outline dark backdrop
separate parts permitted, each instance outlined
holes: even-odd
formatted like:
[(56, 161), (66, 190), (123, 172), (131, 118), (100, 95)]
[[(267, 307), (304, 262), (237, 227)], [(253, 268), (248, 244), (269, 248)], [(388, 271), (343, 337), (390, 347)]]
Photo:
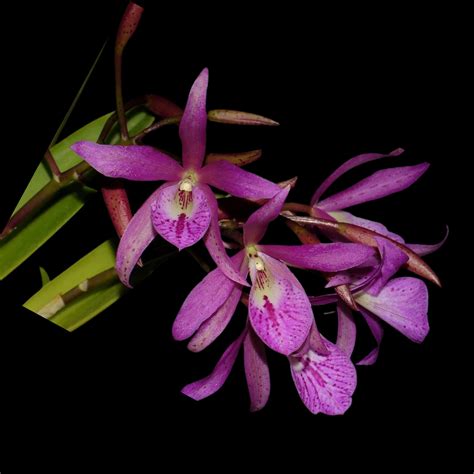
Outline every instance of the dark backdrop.
[[(456, 159), (444, 145), (450, 86), (445, 76), (451, 65), (445, 34), (430, 18), (440, 12), (425, 12), (424, 18), (410, 11), (351, 11), (318, 7), (313, 11), (245, 8), (235, 3), (205, 15), (197, 10), (167, 11), (150, 1), (142, 25), (126, 51), (124, 84), (126, 98), (153, 91), (184, 105), (190, 85), (203, 67), (210, 67), (209, 108), (236, 108), (266, 115), (282, 123), (279, 129), (253, 129), (210, 126), (208, 144), (212, 152), (264, 148), (263, 158), (249, 168), (275, 181), (300, 176), (294, 199), (304, 201), (327, 174), (349, 157), (365, 152), (387, 152), (398, 147), (406, 148), (406, 155), (355, 171), (335, 187), (347, 184), (382, 166), (413, 164), (428, 160), (433, 165), (416, 185), (400, 194), (355, 209), (355, 214), (380, 220), (411, 242), (435, 242), (442, 238), (446, 224), (454, 225), (448, 213), (450, 170)], [(229, 333), (201, 355), (188, 353), (184, 344), (171, 340), (171, 323), (183, 299), (203, 275), (199, 267), (185, 255), (169, 263), (146, 282), (74, 334), (68, 334), (19, 306), (39, 286), (38, 265), (45, 266), (54, 276), (113, 233), (101, 200), (99, 196), (0, 286), (2, 297), (1, 331), (7, 412), (31, 427), (57, 419), (99, 429), (141, 421), (155, 433), (164, 427), (178, 427), (186, 434), (212, 422), (235, 423), (237, 419), (253, 427), (288, 426), (287, 434), (310, 430), (315, 442), (343, 433), (347, 440), (363, 439), (370, 434), (404, 431), (415, 438), (431, 433), (439, 441), (439, 426), (449, 422), (454, 409), (451, 388), (452, 354), (447, 358), (446, 349), (452, 342), (451, 332), (462, 316), (452, 308), (453, 273), (450, 260), (453, 239), (428, 260), (444, 282), (444, 290), (430, 286), (430, 333), (423, 345), (415, 345), (388, 327), (377, 365), (358, 369), (359, 381), (352, 408), (342, 417), (312, 416), (301, 403), (294, 388), (285, 359), (271, 355), (272, 387), (271, 401), (261, 413), (250, 414), (242, 364), (239, 358), (227, 384), (214, 396), (197, 404), (178, 393), (183, 385), (209, 373), (220, 354), (242, 325), (245, 310), (240, 308)], [(9, 17), (19, 26), (2, 40), (8, 47), (3, 69), (7, 82), (3, 102), (7, 118), (4, 140), (1, 218), (4, 222), (27, 183), (104, 39), (114, 31), (123, 2), (85, 2), (61, 6), (43, 5), (27, 12), (13, 11)], [(71, 120), (65, 133), (114, 108), (112, 51), (110, 44)], [(164, 132), (159, 142), (179, 151), (176, 134)], [(133, 202), (136, 207), (152, 186), (134, 187)], [(361, 328), (364, 343), (358, 350), (370, 350), (368, 336)], [(292, 236), (273, 233), (279, 240), (290, 242)]]

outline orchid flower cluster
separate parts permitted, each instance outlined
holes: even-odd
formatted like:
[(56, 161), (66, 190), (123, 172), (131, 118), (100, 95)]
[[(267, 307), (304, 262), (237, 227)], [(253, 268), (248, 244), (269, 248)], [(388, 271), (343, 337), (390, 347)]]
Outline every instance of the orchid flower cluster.
[[(197, 401), (210, 396), (222, 387), (229, 375), (242, 347), (245, 372), (252, 411), (261, 410), (268, 401), (270, 390), (270, 372), (265, 352), (271, 350), (287, 358), (294, 384), (303, 402), (312, 413), (342, 414), (349, 408), (356, 385), (356, 368), (351, 359), (356, 340), (355, 312), (361, 313), (376, 340), (374, 349), (356, 364), (369, 365), (376, 361), (386, 323), (416, 343), (422, 342), (429, 331), (427, 286), (420, 278), (395, 275), (404, 268), (439, 285), (438, 277), (420, 257), (438, 249), (442, 244), (431, 245), (409, 244), (380, 223), (354, 216), (346, 210), (357, 204), (378, 199), (403, 190), (417, 181), (429, 167), (427, 163), (381, 170), (334, 195), (321, 199), (331, 185), (346, 172), (367, 162), (400, 155), (400, 149), (385, 155), (373, 153), (356, 156), (341, 166), (319, 186), (308, 205), (288, 202), (288, 196), (296, 180), (276, 184), (243, 169), (226, 157), (205, 163), (206, 146), (208, 70), (204, 69), (193, 84), (178, 128), (182, 146), (182, 162), (150, 146), (138, 145), (107, 145), (81, 140), (72, 146), (73, 151), (105, 177), (137, 181), (155, 181), (161, 183), (130, 220), (122, 235), (116, 257), (116, 271), (123, 285), (130, 287), (132, 271), (141, 263), (142, 254), (152, 241), (159, 236), (181, 250), (195, 245), (202, 240), (216, 267), (193, 289), (180, 308), (172, 327), (173, 337), (179, 341), (189, 340), (188, 348), (195, 353), (204, 350), (222, 334), (231, 320), (240, 302), (249, 308), (241, 333), (223, 354), (209, 376), (185, 386), (181, 392)], [(338, 326), (337, 340), (333, 342), (321, 335), (311, 307), (336, 303)], [(245, 222), (238, 222), (220, 207), (213, 189), (247, 201), (254, 209)], [(283, 219), (301, 241), (300, 245), (261, 244), (267, 230), (275, 219)], [(309, 296), (292, 271), (291, 267), (318, 272), (327, 280), (327, 294)], [(233, 223), (232, 232), (227, 232), (226, 225)]]

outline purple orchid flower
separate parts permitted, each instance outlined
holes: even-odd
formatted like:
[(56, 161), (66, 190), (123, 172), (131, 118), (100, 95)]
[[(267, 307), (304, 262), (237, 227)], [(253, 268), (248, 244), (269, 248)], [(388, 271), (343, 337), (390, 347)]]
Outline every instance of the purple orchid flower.
[[(322, 413), (330, 415), (337, 415), (342, 414), (350, 407), (357, 382), (356, 370), (349, 357), (341, 348), (322, 337), (313, 324), (304, 345), (304, 349), (288, 357), (292, 377), (296, 388), (301, 399), (305, 405), (313, 414)], [(195, 400), (200, 400), (213, 394), (221, 388), (230, 374), (242, 345), (244, 349), (244, 367), (250, 399), (250, 411), (257, 411), (265, 407), (270, 394), (270, 374), (265, 351), (265, 346), (255, 333), (251, 326), (247, 326), (241, 335), (226, 350), (209, 376), (187, 385), (182, 389), (182, 393)]]
[[(359, 155), (350, 159), (334, 171), (316, 190), (311, 200), (311, 204), (316, 215), (325, 218), (333, 219), (340, 222), (354, 224), (369, 229), (400, 243), (404, 243), (404, 238), (390, 231), (381, 223), (358, 217), (346, 211), (346, 209), (355, 205), (374, 200), (402, 191), (416, 182), (429, 168), (429, 163), (422, 163), (417, 165), (391, 168), (380, 170), (346, 189), (322, 200), (319, 199), (335, 181), (347, 172), (363, 164), (380, 159), (390, 157), (396, 157), (402, 154), (404, 150), (400, 148), (387, 154), (371, 153)], [(447, 237), (447, 233), (442, 241), (434, 245), (416, 244), (404, 244), (421, 256), (426, 255), (439, 249), (444, 243)]]
[(108, 177), (121, 178), (137, 181), (166, 181), (147, 200), (133, 217), (122, 238), (117, 253), (117, 272), (122, 282), (129, 287), (129, 276), (145, 249), (158, 234), (181, 250), (194, 244), (202, 238), (210, 254), (218, 266), (227, 277), (242, 284), (247, 284), (232, 265), (224, 249), (218, 223), (218, 208), (216, 199), (209, 186), (213, 186), (234, 196), (249, 199), (267, 199), (273, 197), (280, 189), (277, 185), (225, 161), (217, 161), (202, 167), (206, 149), (206, 128), (207, 124), (206, 101), (208, 82), (208, 70), (204, 69), (193, 84), (180, 124), (179, 132), (182, 144), (183, 167), (167, 154), (148, 146), (131, 146), (101, 145), (90, 142), (79, 142), (70, 147), (100, 173)]
[[(232, 256), (233, 264), (240, 269), (241, 276), (246, 277), (250, 273), (252, 284), (249, 297), (249, 323), (240, 337), (229, 346), (209, 376), (186, 386), (182, 392), (197, 401), (216, 392), (225, 382), (233, 366), (241, 346), (244, 345), (244, 364), (251, 401), (251, 411), (261, 409), (266, 404), (270, 390), (269, 370), (266, 360), (265, 345), (288, 357), (294, 382), (302, 400), (312, 413), (340, 414), (346, 411), (351, 402), (351, 397), (356, 385), (356, 376), (354, 367), (343, 350), (322, 337), (317, 330), (308, 298), (301, 285), (287, 267), (287, 263), (302, 268), (332, 272), (360, 265), (373, 255), (373, 251), (364, 245), (343, 243), (287, 246), (259, 244), (270, 222), (279, 215), (289, 191), (287, 186), (250, 216), (243, 228), (245, 249)], [(181, 307), (173, 326), (173, 336), (180, 341), (193, 336), (188, 346), (192, 351), (201, 351), (219, 336), (230, 321), (242, 294), (242, 286), (228, 279), (219, 268), (210, 273), (192, 291)]]
[[(232, 262), (240, 271), (242, 279), (250, 273), (252, 284), (249, 297), (249, 320), (257, 335), (272, 349), (284, 355), (290, 355), (299, 349), (307, 338), (314, 319), (308, 298), (302, 286), (286, 265), (292, 265), (300, 268), (330, 272), (337, 272), (360, 265), (373, 255), (373, 249), (360, 244), (344, 243), (293, 245), (263, 245), (259, 243), (263, 237), (270, 222), (278, 217), (289, 191), (291, 187), (287, 186), (250, 216), (243, 227), (243, 239), (245, 248), (232, 257)], [(197, 333), (189, 345), (195, 350), (200, 350), (214, 340), (224, 329), (234, 312), (242, 292), (242, 286), (229, 279), (219, 268), (207, 275), (200, 284), (195, 287), (182, 305), (173, 326), (173, 336), (178, 340), (184, 340)]]
[[(429, 332), (429, 326), (427, 314), (428, 306), (428, 293), (426, 285), (422, 280), (410, 277), (392, 278), (396, 273), (407, 261), (408, 256), (389, 240), (382, 238), (376, 238), (380, 255), (378, 262), (373, 262), (361, 271), (345, 272), (335, 275), (327, 285), (331, 287), (342, 283), (349, 284), (360, 312), (366, 321), (373, 335), (377, 345), (369, 354), (359, 361), (357, 365), (372, 365), (377, 359), (384, 331), (381, 320), (386, 322), (414, 342), (421, 343)], [(351, 309), (341, 302), (335, 294), (321, 297), (310, 297), (311, 302), (318, 305), (337, 301), (338, 325), (338, 334), (336, 343), (348, 356), (352, 355), (356, 340), (356, 327)]]

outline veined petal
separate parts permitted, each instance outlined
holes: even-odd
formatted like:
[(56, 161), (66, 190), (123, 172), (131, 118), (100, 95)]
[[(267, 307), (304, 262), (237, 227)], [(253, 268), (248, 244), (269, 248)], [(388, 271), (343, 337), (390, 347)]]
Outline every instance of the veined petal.
[(117, 250), (116, 261), (116, 267), (117, 273), (122, 283), (128, 287), (131, 287), (129, 282), (130, 276), (136, 264), (144, 251), (157, 235), (157, 233), (153, 226), (151, 212), (151, 206), (162, 188), (160, 187), (149, 197), (132, 218), (125, 231), (121, 239)]
[(214, 314), (203, 322), (188, 344), (188, 349), (193, 352), (200, 352), (206, 348), (220, 336), (227, 326), (235, 312), (237, 306), (240, 300), (242, 293), (242, 286), (225, 277), (228, 281), (233, 283), (234, 287), (231, 292), (226, 301), (216, 310)]
[(97, 144), (92, 142), (80, 141), (71, 146), (71, 149), (100, 173), (108, 177), (117, 178), (122, 178), (135, 181), (157, 181), (159, 180), (170, 181), (178, 180), (183, 171), (182, 167), (171, 157), (149, 146), (132, 146), (110, 145)]
[(359, 365), (373, 365), (376, 361), (378, 357), (379, 353), (380, 345), (383, 337), (384, 331), (383, 327), (380, 321), (370, 313), (362, 308), (359, 308), (361, 313), (365, 319), (368, 325), (370, 330), (376, 341), (376, 347), (367, 355), (356, 364)]
[(342, 349), (344, 353), (346, 353), (349, 358), (352, 354), (355, 346), (356, 338), (356, 327), (351, 309), (346, 305), (338, 301), (337, 305), (338, 323), (338, 327), (336, 345)]
[(297, 358), (291, 357), (289, 358), (292, 377), (301, 399), (307, 408), (314, 414), (321, 412), (330, 415), (337, 415), (342, 414), (350, 407), (352, 400), (352, 395), (356, 387), (357, 379), (355, 368), (350, 359), (340, 348), (325, 339), (325, 342), (330, 354), (326, 355), (319, 354), (310, 349), (305, 355)]
[(271, 198), (281, 190), (278, 185), (247, 171), (244, 170), (233, 164), (226, 161), (216, 161), (205, 166), (198, 172), (199, 180), (226, 192), (236, 197), (248, 199), (256, 199)]
[(354, 287), (365, 286), (374, 280), (380, 270), (381, 265), (380, 261), (380, 257), (375, 257), (375, 255), (362, 264), (364, 265), (347, 270), (338, 272), (329, 278), (325, 288), (333, 288), (342, 285), (351, 285), (351, 291)]
[(245, 286), (249, 286), (247, 282), (240, 275), (237, 269), (232, 264), (225, 250), (220, 231), (218, 219), (218, 207), (216, 198), (210, 189), (207, 185), (199, 185), (200, 189), (205, 193), (208, 204), (211, 210), (211, 220), (208, 231), (204, 237), (204, 243), (209, 252), (209, 253), (216, 264), (226, 276), (232, 280)]
[(370, 153), (359, 155), (350, 159), (344, 163), (331, 174), (319, 187), (314, 194), (311, 200), (311, 205), (315, 205), (324, 193), (337, 179), (350, 170), (363, 164), (386, 157), (397, 156), (403, 153), (403, 149), (399, 148), (388, 154)]
[(328, 244), (279, 245), (258, 245), (258, 249), (265, 253), (286, 263), (297, 267), (322, 271), (327, 272), (336, 272), (357, 266), (363, 263), (373, 255), (374, 251), (369, 247), (361, 244), (337, 243), (330, 243)]
[(429, 163), (422, 163), (418, 165), (393, 168), (380, 170), (350, 187), (342, 191), (319, 202), (317, 207), (326, 211), (340, 210), (362, 203), (378, 199), (401, 191), (409, 187), (420, 178), (429, 167)]
[(219, 360), (212, 373), (207, 377), (185, 386), (181, 391), (184, 394), (195, 400), (200, 400), (213, 394), (219, 390), (228, 378), (236, 359), (244, 338), (246, 334), (247, 330), (244, 330), (240, 337), (230, 345)]
[(180, 124), (179, 133), (182, 144), (182, 156), (184, 168), (198, 170), (201, 166), (205, 156), (206, 144), (206, 133), (207, 121), (206, 102), (209, 72), (206, 67), (200, 74), (194, 83), (190, 91), (185, 109)]
[(446, 233), (443, 239), (439, 243), (435, 244), (407, 244), (405, 245), (417, 254), (417, 255), (422, 256), (430, 254), (438, 250), (443, 246), (447, 239), (449, 235), (449, 227), (446, 228)]
[(198, 186), (195, 186), (191, 192), (180, 190), (179, 183), (161, 189), (156, 198), (152, 204), (152, 214), (153, 224), (157, 232), (166, 240), (174, 245), (180, 250), (194, 244), (202, 238), (206, 232), (209, 226), (211, 218), (211, 211), (208, 204), (206, 196)]
[(260, 252), (257, 257), (251, 258), (249, 262), (252, 285), (249, 301), (249, 318), (256, 333), (270, 348), (285, 355), (289, 355), (301, 347), (309, 333), (314, 318), (308, 298), (300, 283), (284, 264)]
[(270, 393), (270, 375), (264, 345), (255, 333), (251, 327), (250, 327), (244, 340), (244, 362), (245, 372), (250, 398), (250, 411), (254, 412), (263, 408), (267, 403)]
[(344, 211), (333, 211), (329, 212), (330, 216), (334, 218), (338, 222), (348, 223), (363, 227), (378, 233), (387, 237), (397, 242), (404, 243), (404, 239), (400, 236), (396, 234), (391, 232), (382, 224), (378, 222), (358, 217), (348, 212)]
[(356, 296), (357, 303), (388, 323), (407, 337), (413, 341), (419, 343), (423, 341), (429, 331), (429, 327), (427, 314), (428, 304), (428, 293), (427, 288), (424, 282), (418, 279), (410, 277), (391, 279), (377, 296), (370, 295), (364, 292)]
[(408, 255), (393, 243), (386, 239), (379, 237), (375, 237), (380, 252), (381, 264), (379, 270), (375, 279), (371, 282), (367, 292), (372, 295), (376, 295), (384, 288), (387, 283), (408, 260)]
[[(231, 280), (218, 268), (205, 276), (205, 278), (193, 289), (184, 302), (173, 324), (172, 331), (173, 337), (177, 340), (183, 340), (193, 335), (203, 322), (209, 318), (224, 305), (235, 288), (241, 291), (241, 287)], [(245, 253), (241, 251), (232, 257), (232, 263), (238, 268), (244, 259)]]
[(290, 186), (287, 186), (278, 192), (273, 198), (268, 201), (250, 216), (244, 225), (243, 229), (244, 239), (244, 243), (245, 245), (258, 243), (264, 235), (270, 222), (271, 222), (277, 218), (281, 210), (290, 190)]
[[(233, 282), (234, 287), (227, 299), (217, 310), (211, 317), (203, 322), (188, 344), (188, 349), (194, 352), (199, 352), (207, 347), (224, 331), (231, 319), (241, 298), (242, 292), (242, 285)], [(240, 271), (242, 278), (246, 278), (248, 273), (248, 263), (242, 251), (231, 259), (234, 265), (238, 266), (237, 255), (241, 261), (240, 267)], [(208, 297), (212, 298), (215, 296), (211, 295)]]

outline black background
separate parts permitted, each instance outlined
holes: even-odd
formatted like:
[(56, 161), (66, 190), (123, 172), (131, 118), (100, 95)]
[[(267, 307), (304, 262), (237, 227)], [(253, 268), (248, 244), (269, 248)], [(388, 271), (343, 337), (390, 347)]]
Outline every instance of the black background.
[[(186, 442), (174, 430), (193, 436), (204, 427), (221, 421), (229, 432), (238, 420), (257, 432), (271, 426), (285, 427), (286, 436), (310, 432), (315, 444), (342, 436), (348, 442), (382, 441), (384, 435), (404, 430), (406, 447), (417, 450), (415, 440), (429, 435), (441, 442), (452, 438), (453, 411), (461, 420), (467, 416), (453, 394), (453, 332), (464, 316), (452, 307), (454, 267), (450, 257), (457, 229), (450, 214), (449, 191), (457, 158), (445, 147), (452, 89), (449, 74), (455, 62), (447, 43), (448, 32), (437, 26), (441, 11), (417, 13), (402, 9), (357, 11), (316, 7), (314, 11), (245, 8), (237, 3), (215, 8), (212, 15), (182, 7), (182, 11), (168, 11), (149, 1), (140, 29), (125, 52), (124, 89), (127, 98), (149, 92), (162, 94), (184, 106), (190, 85), (204, 66), (210, 69), (208, 108), (235, 108), (269, 116), (282, 123), (279, 129), (253, 129), (210, 126), (208, 144), (209, 151), (236, 151), (263, 147), (263, 159), (248, 168), (275, 181), (298, 175), (300, 179), (292, 199), (305, 202), (324, 177), (351, 156), (365, 152), (387, 152), (400, 146), (407, 150), (403, 157), (363, 167), (338, 182), (336, 190), (382, 167), (429, 162), (433, 165), (417, 184), (404, 192), (354, 209), (355, 214), (382, 221), (393, 231), (400, 233), (410, 242), (434, 242), (440, 240), (448, 223), (453, 235), (441, 251), (426, 258), (445, 284), (443, 291), (430, 285), (430, 333), (423, 345), (415, 345), (388, 327), (377, 365), (358, 369), (359, 381), (351, 409), (342, 417), (312, 416), (299, 401), (285, 359), (271, 354), (272, 392), (268, 406), (260, 413), (250, 414), (241, 358), (223, 389), (199, 404), (179, 394), (182, 385), (208, 374), (228, 342), (242, 328), (245, 312), (240, 308), (228, 333), (201, 355), (187, 352), (185, 344), (173, 342), (170, 332), (172, 321), (183, 299), (203, 275), (199, 267), (184, 255), (172, 261), (138, 288), (72, 335), (19, 307), (39, 286), (38, 265), (42, 265), (54, 276), (112, 234), (112, 228), (99, 196), (0, 286), (2, 298), (1, 324), (4, 413), (15, 418), (12, 426), (34, 438), (44, 424), (59, 422), (58, 434), (67, 427), (84, 426), (91, 435), (130, 423), (135, 427), (127, 434), (138, 433), (138, 422), (151, 431), (152, 437), (165, 430), (173, 442)], [(4, 139), (1, 221), (5, 221), (20, 196), (105, 37), (112, 35), (125, 2), (85, 2), (62, 6), (47, 4), (5, 15), (19, 26), (2, 40), (8, 47), (3, 63), (4, 87), (3, 112), (8, 118)], [(69, 131), (114, 108), (112, 49), (110, 43), (65, 132)], [(155, 139), (163, 146), (180, 151), (176, 133), (165, 131)], [(135, 209), (154, 185), (132, 186), (132, 199)], [(272, 242), (293, 242), (291, 235), (275, 225)], [(370, 340), (360, 324), (363, 344), (357, 348), (361, 355), (370, 348)]]

